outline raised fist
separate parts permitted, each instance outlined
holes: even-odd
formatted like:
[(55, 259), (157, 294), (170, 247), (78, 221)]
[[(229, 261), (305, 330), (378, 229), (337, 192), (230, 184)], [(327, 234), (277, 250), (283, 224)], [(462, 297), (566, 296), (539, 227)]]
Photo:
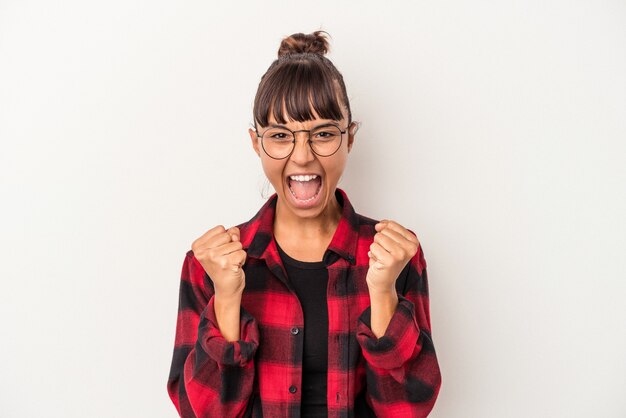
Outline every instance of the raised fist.
[(245, 274), (242, 267), (245, 262), (247, 255), (240, 241), (240, 231), (236, 226), (226, 230), (223, 225), (219, 225), (209, 230), (192, 243), (192, 250), (195, 256), (213, 282), (215, 289), (215, 294), (225, 298), (242, 295), (245, 285)]

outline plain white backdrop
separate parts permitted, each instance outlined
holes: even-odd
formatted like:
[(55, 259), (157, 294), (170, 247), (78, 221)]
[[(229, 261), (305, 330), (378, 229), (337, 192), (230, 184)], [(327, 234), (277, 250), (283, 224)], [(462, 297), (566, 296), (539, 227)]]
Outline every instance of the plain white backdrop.
[(274, 189), (264, 190), (265, 178), (246, 131), (252, 121), (252, 103), (260, 77), (275, 58), (281, 38), (296, 32), (328, 31), (332, 37), (330, 57), (345, 78), (354, 118), (362, 122), (341, 183), (358, 212), (370, 217), (393, 219), (418, 233), (428, 263), (433, 336), (444, 380), (432, 417), (626, 417), (626, 256), (626, 170), (626, 3), (620, 0), (486, 1), (291, 2), (57, 1), (0, 0), (0, 330), (0, 417), (176, 418), (166, 387), (174, 341), (180, 274), (184, 256), (194, 239), (218, 223), (228, 227), (250, 219)]

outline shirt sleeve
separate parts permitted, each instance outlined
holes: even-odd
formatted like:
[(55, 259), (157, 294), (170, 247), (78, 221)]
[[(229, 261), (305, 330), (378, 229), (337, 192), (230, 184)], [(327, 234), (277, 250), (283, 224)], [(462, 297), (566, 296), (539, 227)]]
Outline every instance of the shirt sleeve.
[(247, 409), (251, 407), (251, 399), (255, 371), (254, 358), (259, 342), (258, 324), (255, 318), (241, 306), (240, 315), (240, 340), (231, 342), (227, 341), (220, 332), (214, 310), (214, 293), (212, 283), (201, 265), (190, 250), (184, 260), (180, 281), (178, 313), (173, 354), (167, 385), (167, 391), (181, 418), (230, 417), (241, 417), (248, 413)]
[(371, 329), (371, 306), (367, 307), (359, 317), (357, 325), (357, 339), (361, 347), (365, 361), (367, 384), (366, 400), (378, 417), (426, 417), (433, 408), (441, 386), (441, 374), (431, 334), (426, 263), (421, 245), (401, 274), (406, 274), (405, 288), (398, 295), (398, 305), (383, 336), (377, 338)]

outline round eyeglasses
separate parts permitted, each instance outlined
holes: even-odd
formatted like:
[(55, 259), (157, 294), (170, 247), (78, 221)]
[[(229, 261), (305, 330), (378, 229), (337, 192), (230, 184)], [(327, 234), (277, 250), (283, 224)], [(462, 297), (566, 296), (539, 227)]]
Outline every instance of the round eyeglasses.
[(269, 128), (260, 135), (256, 132), (258, 138), (261, 138), (262, 147), (267, 155), (274, 159), (283, 159), (289, 157), (295, 148), (296, 140), (294, 135), (298, 132), (308, 132), (309, 136), (308, 143), (315, 154), (319, 156), (325, 157), (333, 155), (340, 148), (342, 141), (342, 136), (348, 129), (342, 131), (338, 126), (332, 124), (324, 124), (309, 130), (292, 131), (284, 127), (276, 126)]

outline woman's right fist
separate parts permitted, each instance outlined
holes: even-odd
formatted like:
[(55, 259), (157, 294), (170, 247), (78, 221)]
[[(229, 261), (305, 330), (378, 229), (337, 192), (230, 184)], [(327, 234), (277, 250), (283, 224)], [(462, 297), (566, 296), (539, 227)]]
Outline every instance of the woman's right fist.
[(208, 231), (192, 243), (192, 250), (195, 257), (200, 263), (213, 282), (216, 295), (226, 298), (233, 296), (241, 296), (245, 286), (245, 274), (242, 267), (245, 262), (247, 255), (240, 241), (240, 231), (236, 226), (227, 230), (220, 224)]

